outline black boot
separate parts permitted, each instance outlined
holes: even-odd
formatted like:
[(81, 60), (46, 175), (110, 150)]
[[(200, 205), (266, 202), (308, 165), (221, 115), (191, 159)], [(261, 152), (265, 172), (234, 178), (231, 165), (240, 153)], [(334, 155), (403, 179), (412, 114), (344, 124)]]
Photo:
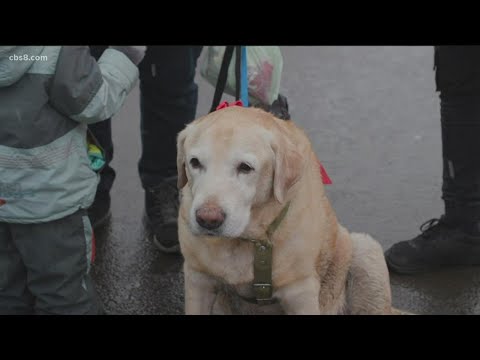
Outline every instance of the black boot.
[(433, 219), (426, 222), (420, 227), (421, 234), (411, 240), (399, 242), (386, 251), (385, 256), (388, 267), (391, 271), (401, 274), (412, 274), (435, 270), (449, 266), (457, 266), (462, 265), (466, 266), (475, 265), (480, 265), (480, 230), (479, 232), (480, 221), (467, 228), (464, 226), (449, 223), (446, 217), (443, 216), (439, 219)]
[(178, 226), (177, 222), (179, 203), (178, 196), (177, 181), (176, 177), (164, 181), (157, 186), (146, 189), (145, 194), (146, 217), (149, 234), (153, 242), (162, 252), (169, 253), (180, 253), (180, 248), (178, 240)]

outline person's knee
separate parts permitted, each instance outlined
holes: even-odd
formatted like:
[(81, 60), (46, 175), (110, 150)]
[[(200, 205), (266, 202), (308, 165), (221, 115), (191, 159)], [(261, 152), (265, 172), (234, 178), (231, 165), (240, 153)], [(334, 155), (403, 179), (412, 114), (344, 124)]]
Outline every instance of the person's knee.
[(77, 315), (94, 315), (99, 314), (103, 311), (101, 305), (98, 299), (94, 287), (90, 278), (86, 275), (79, 281), (72, 279), (66, 281), (69, 285), (65, 286), (60, 283), (45, 282), (43, 285), (37, 283), (35, 297), (36, 297), (35, 310), (35, 314)]

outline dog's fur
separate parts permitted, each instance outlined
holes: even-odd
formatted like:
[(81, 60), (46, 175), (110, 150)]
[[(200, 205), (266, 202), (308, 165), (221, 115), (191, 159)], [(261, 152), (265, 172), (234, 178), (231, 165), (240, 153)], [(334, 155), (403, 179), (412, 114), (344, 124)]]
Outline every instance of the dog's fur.
[[(325, 193), (315, 153), (306, 135), (291, 121), (283, 121), (260, 109), (232, 107), (214, 112), (191, 123), (179, 134), (177, 144), (178, 185), (181, 190), (181, 202), (178, 222), (180, 243), (185, 262), (185, 314), (279, 313), (294, 314), (392, 314), (391, 293), (388, 273), (381, 246), (366, 234), (352, 234), (339, 224)], [(252, 289), (254, 244), (240, 238), (264, 238), (267, 227), (277, 216), (289, 200), (290, 206), (286, 216), (272, 237), (273, 249), (273, 288), (278, 304), (263, 306), (247, 303), (241, 297), (254, 297)], [(206, 206), (220, 209), (225, 215), (225, 222), (216, 230), (205, 230), (196, 222), (196, 211)], [(238, 167), (242, 162), (255, 169), (248, 173), (239, 172)], [(202, 166), (192, 166), (190, 162), (195, 156)]]

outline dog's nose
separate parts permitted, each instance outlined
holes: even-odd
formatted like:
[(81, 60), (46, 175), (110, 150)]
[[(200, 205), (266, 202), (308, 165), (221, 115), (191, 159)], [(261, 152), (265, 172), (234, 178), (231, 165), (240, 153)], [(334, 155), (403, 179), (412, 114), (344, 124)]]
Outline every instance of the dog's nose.
[(225, 220), (226, 215), (222, 209), (217, 206), (207, 205), (202, 207), (196, 211), (196, 220), (199, 225), (204, 228), (208, 230), (213, 230), (218, 228), (222, 225)]

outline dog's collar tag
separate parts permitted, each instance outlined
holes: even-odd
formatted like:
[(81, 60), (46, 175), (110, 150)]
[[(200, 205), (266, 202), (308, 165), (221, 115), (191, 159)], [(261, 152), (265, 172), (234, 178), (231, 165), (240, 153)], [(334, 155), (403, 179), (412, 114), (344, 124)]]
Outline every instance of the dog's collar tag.
[(272, 244), (266, 241), (259, 241), (254, 244), (255, 248), (254, 257), (254, 278), (253, 289), (257, 303), (261, 305), (270, 303), (273, 301), (272, 296), (273, 292), (272, 285)]

